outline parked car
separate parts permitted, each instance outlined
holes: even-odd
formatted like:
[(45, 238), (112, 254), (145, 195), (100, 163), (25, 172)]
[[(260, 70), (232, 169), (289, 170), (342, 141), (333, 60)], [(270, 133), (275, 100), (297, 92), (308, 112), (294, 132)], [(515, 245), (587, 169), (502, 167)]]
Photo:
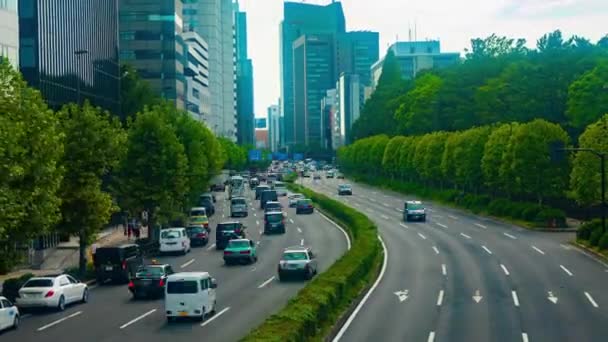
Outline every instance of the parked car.
[(60, 311), (65, 310), (66, 305), (78, 302), (87, 303), (89, 292), (87, 285), (66, 274), (59, 275), (53, 275), (42, 277), (34, 277), (29, 279), (21, 288), (18, 292), (19, 296), (16, 299), (17, 306), (21, 308), (54, 308)]
[(255, 199), (257, 200), (261, 198), (261, 194), (262, 192), (267, 190), (271, 190), (269, 186), (265, 185), (260, 185), (255, 188)]
[(287, 194), (287, 188), (285, 183), (278, 181), (277, 181), (273, 183), (273, 190), (275, 190), (277, 194), (277, 196), (286, 196)]
[(169, 276), (174, 273), (170, 265), (166, 264), (153, 264), (149, 265), (141, 266), (137, 271), (134, 278), (128, 283), (128, 288), (134, 299), (145, 297), (159, 297), (164, 295), (166, 282), (168, 277)]
[(215, 313), (217, 305), (216, 296), (217, 281), (206, 272), (183, 272), (171, 274), (168, 278), (165, 293), (165, 313), (168, 321), (170, 322), (177, 318), (193, 317), (202, 321), (206, 316)]
[(273, 211), (271, 212), (266, 212), (264, 215), (264, 229), (263, 233), (267, 235), (275, 233), (284, 234), (286, 230), (285, 215), (280, 211)]
[(127, 283), (143, 263), (143, 257), (138, 245), (134, 244), (124, 244), (117, 246), (106, 246), (97, 248), (93, 258), (97, 284), (102, 284), (109, 279), (114, 282), (120, 282)]
[(161, 230), (159, 239), (160, 247), (159, 249), (160, 253), (166, 253), (179, 252), (184, 255), (190, 252), (190, 238), (189, 238), (185, 228), (179, 227), (175, 228), (166, 228)]
[(201, 225), (192, 225), (185, 228), (190, 239), (191, 246), (203, 246), (207, 244), (209, 240), (209, 233), (205, 227)]
[(299, 199), (304, 199), (305, 197), (304, 195), (300, 194), (293, 194), (289, 196), (289, 207), (291, 208), (295, 208)]
[(17, 329), (19, 325), (20, 321), (20, 314), (18, 309), (16, 305), (15, 305), (10, 301), (6, 298), (0, 295), (0, 331), (7, 329)]
[(274, 211), (278, 212), (282, 212), (283, 209), (281, 203), (277, 201), (270, 201), (266, 203), (264, 210), (266, 212), (270, 212)]
[(260, 200), (260, 208), (265, 210), (265, 206), (267, 202), (272, 201), (278, 201), (277, 191), (273, 190), (266, 190), (261, 193)]
[(223, 258), (226, 265), (229, 265), (233, 263), (241, 263), (245, 262), (249, 263), (253, 263), (257, 261), (257, 251), (255, 243), (251, 240), (247, 239), (234, 239), (230, 240), (228, 244), (224, 250)]
[(298, 246), (285, 249), (278, 266), (278, 277), (280, 282), (291, 276), (296, 276), (303, 277), (306, 279), (310, 279), (317, 274), (317, 269), (318, 265), (316, 257), (309, 247)]
[(299, 199), (296, 205), (296, 214), (300, 214), (305, 213), (312, 214), (314, 211), (312, 200), (308, 199)]
[(231, 200), (231, 204), (230, 209), (231, 217), (235, 217), (240, 216), (247, 217), (248, 215), (248, 208), (246, 199), (243, 197), (233, 197)]
[(352, 195), (352, 189), (351, 185), (347, 184), (340, 184), (338, 187), (338, 195), (342, 196), (343, 195)]
[(230, 240), (235, 239), (246, 238), (246, 232), (245, 234), (246, 227), (242, 223), (238, 222), (224, 222), (217, 225), (216, 230), (216, 249), (224, 249), (227, 245)]
[(403, 215), (404, 221), (414, 221), (412, 220), (426, 221), (426, 210), (424, 206), (420, 201), (406, 201), (404, 205), (404, 210)]

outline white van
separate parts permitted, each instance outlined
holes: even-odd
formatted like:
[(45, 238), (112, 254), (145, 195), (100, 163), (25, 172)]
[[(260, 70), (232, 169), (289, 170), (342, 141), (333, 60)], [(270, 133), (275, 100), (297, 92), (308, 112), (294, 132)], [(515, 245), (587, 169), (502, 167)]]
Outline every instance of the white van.
[(181, 317), (194, 317), (202, 321), (207, 316), (216, 312), (216, 295), (217, 281), (206, 272), (184, 272), (170, 275), (167, 279), (167, 283), (165, 289), (165, 311), (168, 322)]
[(160, 235), (160, 247), (159, 251), (162, 253), (175, 252), (182, 252), (184, 255), (190, 251), (190, 239), (185, 228), (167, 228), (161, 230)]
[(287, 189), (286, 184), (282, 182), (276, 181), (273, 185), (273, 189), (277, 192), (277, 196), (286, 196), (287, 194)]

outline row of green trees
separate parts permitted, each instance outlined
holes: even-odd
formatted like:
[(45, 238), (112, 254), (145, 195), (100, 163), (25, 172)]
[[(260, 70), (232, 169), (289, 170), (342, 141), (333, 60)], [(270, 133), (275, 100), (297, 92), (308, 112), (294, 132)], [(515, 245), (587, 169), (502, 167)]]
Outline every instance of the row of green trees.
[(608, 110), (608, 35), (595, 44), (577, 35), (565, 40), (559, 30), (545, 35), (538, 40), (535, 49), (527, 49), (525, 40), (517, 40), (493, 35), (484, 39), (474, 39), (464, 61), (449, 67), (424, 71), (415, 80), (403, 80), (396, 57), (389, 52), (384, 62), (383, 72), (376, 90), (364, 106), (360, 119), (353, 125), (353, 136), (357, 139), (379, 134), (396, 135), (413, 135), (439, 131), (454, 131), (501, 122), (526, 122), (539, 118), (562, 125), (574, 138), (578, 136), (586, 126), (595, 121)]
[[(53, 232), (81, 236), (81, 271), (85, 268), (84, 259), (86, 246), (110, 219), (113, 212), (122, 211), (134, 216), (145, 210), (148, 214), (150, 226), (169, 222), (178, 217), (207, 189), (209, 180), (220, 171), (225, 163), (242, 163), (242, 153), (234, 157), (234, 151), (239, 149), (234, 143), (216, 138), (208, 128), (171, 104), (160, 99), (142, 101), (150, 105), (129, 108), (129, 119), (122, 123), (111, 114), (86, 102), (81, 105), (69, 104), (57, 111), (50, 109), (38, 91), (27, 86), (19, 73), (13, 69), (6, 59), (0, 58), (0, 185), (0, 271), (8, 271), (17, 260), (17, 249), (42, 234)], [(134, 89), (146, 89), (145, 83), (134, 82)], [(123, 102), (128, 103), (131, 99), (125, 98)]]
[[(599, 158), (587, 152), (578, 152), (573, 157), (560, 160), (552, 157), (551, 145), (557, 140), (566, 146), (572, 144), (565, 130), (557, 124), (540, 119), (526, 123), (511, 123), (482, 126), (454, 132), (439, 131), (417, 136), (395, 136), (379, 135), (362, 139), (338, 151), (338, 159), (342, 168), (348, 172), (398, 180), (438, 189), (457, 189), (459, 193), (484, 194), (494, 198), (529, 200), (541, 205), (548, 199), (569, 196), (582, 205), (597, 205), (600, 200), (600, 187)], [(587, 127), (577, 143), (579, 147), (608, 151), (608, 114)]]

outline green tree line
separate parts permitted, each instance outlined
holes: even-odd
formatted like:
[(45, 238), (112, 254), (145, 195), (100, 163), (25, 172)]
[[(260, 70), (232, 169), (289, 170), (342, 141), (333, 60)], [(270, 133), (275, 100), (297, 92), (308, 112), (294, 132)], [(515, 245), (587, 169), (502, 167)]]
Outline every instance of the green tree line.
[(148, 212), (149, 225), (166, 224), (182, 216), (185, 210), (195, 203), (201, 193), (208, 189), (210, 179), (221, 171), (224, 165), (241, 165), (246, 157), (236, 144), (216, 137), (206, 126), (169, 102), (150, 96), (148, 84), (140, 80), (133, 68), (123, 67), (127, 81), (123, 90), (123, 122), (110, 113), (87, 102), (80, 104), (68, 104), (57, 110), (49, 108), (39, 91), (27, 86), (21, 75), (4, 58), (0, 58), (0, 159), (4, 161), (0, 165), (0, 272), (7, 271), (18, 262), (19, 250), (36, 237), (52, 232), (80, 236), (81, 271), (84, 271), (86, 247), (109, 221), (112, 214), (121, 211), (137, 217), (144, 210)]
[(395, 135), (416, 135), (438, 131), (458, 131), (477, 126), (511, 122), (527, 122), (540, 118), (560, 125), (575, 139), (586, 126), (597, 120), (608, 111), (608, 35), (594, 44), (585, 38), (577, 36), (565, 39), (560, 31), (554, 31), (538, 39), (535, 49), (526, 48), (526, 41), (493, 35), (484, 39), (473, 39), (463, 61), (449, 67), (423, 71), (413, 80), (403, 80), (395, 57), (391, 52), (387, 54), (378, 87), (363, 107), (361, 116), (353, 126), (353, 136), (357, 139), (380, 134)]

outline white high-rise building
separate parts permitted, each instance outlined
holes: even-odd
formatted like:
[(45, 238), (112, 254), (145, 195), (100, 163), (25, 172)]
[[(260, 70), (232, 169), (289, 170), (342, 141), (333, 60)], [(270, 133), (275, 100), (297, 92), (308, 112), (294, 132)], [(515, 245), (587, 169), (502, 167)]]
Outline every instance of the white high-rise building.
[(271, 105), (268, 109), (268, 115), (267, 122), (268, 130), (269, 134), (268, 135), (269, 145), (272, 152), (277, 152), (280, 147), (280, 107), (277, 105)]
[(19, 29), (17, 9), (17, 0), (5, 0), (0, 2), (0, 55), (8, 58), (12, 65), (16, 68), (18, 68), (19, 53)]

